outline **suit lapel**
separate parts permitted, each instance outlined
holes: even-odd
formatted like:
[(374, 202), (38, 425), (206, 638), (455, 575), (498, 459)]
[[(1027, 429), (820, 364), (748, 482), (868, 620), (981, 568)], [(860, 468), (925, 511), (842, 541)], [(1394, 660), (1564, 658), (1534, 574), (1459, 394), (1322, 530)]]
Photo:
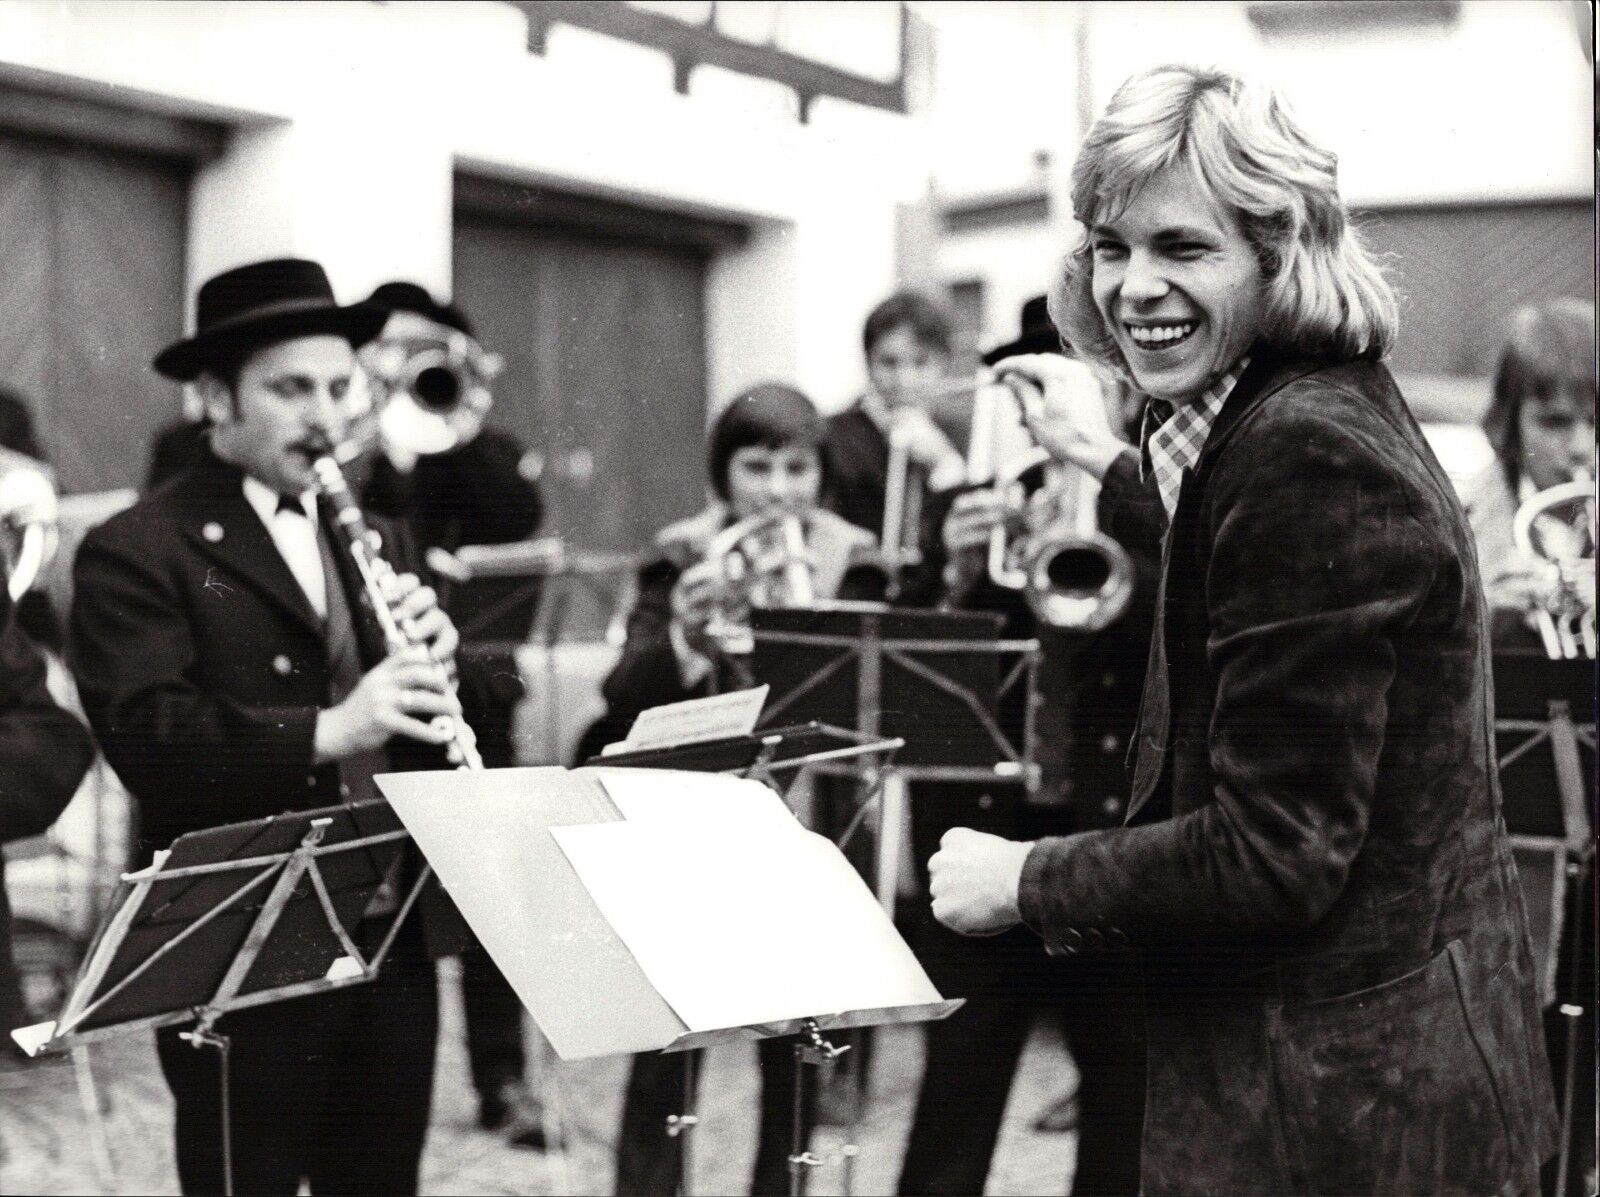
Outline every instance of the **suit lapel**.
[(228, 573), (251, 586), (270, 603), (320, 637), (321, 623), (255, 510), (244, 497), (240, 472), (213, 458), (198, 466), (186, 488), (183, 533), (199, 553), (226, 568)]

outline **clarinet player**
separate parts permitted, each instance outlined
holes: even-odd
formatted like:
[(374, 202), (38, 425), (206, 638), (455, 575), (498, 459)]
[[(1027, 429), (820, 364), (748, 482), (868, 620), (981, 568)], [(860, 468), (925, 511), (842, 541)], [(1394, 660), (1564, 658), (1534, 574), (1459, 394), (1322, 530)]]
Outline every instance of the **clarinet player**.
[[(75, 566), (74, 662), (86, 709), (106, 755), (139, 804), (145, 853), (195, 829), (374, 796), (374, 773), (444, 766), (448, 731), (429, 721), (461, 714), (440, 666), (456, 649), (457, 633), (429, 587), (401, 572), (396, 609), (415, 646), (388, 656), (350, 559), (316, 494), (312, 463), (320, 444), (342, 440), (352, 411), (356, 348), (377, 334), (387, 314), (379, 308), (338, 305), (320, 264), (281, 258), (243, 266), (212, 278), (199, 289), (195, 334), (156, 355), (156, 371), (196, 386), (212, 428), (201, 458), (85, 538)], [(229, 1014), (218, 1025), (231, 1039), (229, 1104), (235, 1188), (240, 1192), (293, 1194), (306, 1182), (314, 1192), (416, 1193), (433, 1076), (437, 1010), (431, 957), (458, 947), (459, 918), (435, 890), (401, 929), (385, 968), (373, 983)], [(176, 1160), (184, 1193), (219, 1192), (225, 1187), (216, 1054), (191, 1048), (170, 1028), (157, 1033), (158, 1055), (175, 1103)], [(382, 523), (385, 553), (402, 572), (409, 564), (406, 538)]]

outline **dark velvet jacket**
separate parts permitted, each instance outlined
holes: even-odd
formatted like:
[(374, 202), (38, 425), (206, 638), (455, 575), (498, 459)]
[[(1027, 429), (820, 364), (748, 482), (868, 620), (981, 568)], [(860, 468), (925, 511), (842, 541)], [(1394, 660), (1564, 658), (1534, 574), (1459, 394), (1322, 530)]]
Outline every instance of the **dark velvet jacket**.
[[(1540, 1038), (1527, 922), (1499, 806), (1485, 612), (1471, 535), (1453, 491), (1385, 369), (1371, 362), (1294, 361), (1260, 349), (1221, 411), (1165, 535), (1155, 631), (1137, 737), (1134, 787), (1125, 827), (1039, 842), (1025, 864), (1020, 896), (1024, 919), (1056, 946), (1077, 952), (1131, 943), (1145, 959), (1150, 1076), (1142, 1175), (1146, 1194), (1532, 1192), (1552, 1142), (1552, 1093)], [(1125, 453), (1108, 474), (1103, 497), (1112, 536), (1131, 536), (1161, 518), (1159, 500), (1139, 482), (1136, 457)]]
[[(243, 495), (241, 472), (205, 451), (199, 461), (87, 535), (76, 558), (70, 648), (84, 706), (106, 757), (139, 805), (141, 850), (148, 854), (188, 831), (341, 803), (343, 797), (337, 764), (314, 765), (313, 736), (318, 711), (329, 706), (331, 673), (319, 620), (255, 511)], [(336, 551), (365, 670), (378, 663), (386, 649), (348, 552)], [(464, 925), (443, 895), (431, 889), (420, 906), (431, 952), (438, 956), (458, 949)], [(442, 750), (395, 736), (387, 748), (394, 772), (445, 767)], [(400, 571), (417, 568), (410, 540), (398, 527), (374, 517), (386, 558)], [(343, 543), (325, 522), (323, 534)]]

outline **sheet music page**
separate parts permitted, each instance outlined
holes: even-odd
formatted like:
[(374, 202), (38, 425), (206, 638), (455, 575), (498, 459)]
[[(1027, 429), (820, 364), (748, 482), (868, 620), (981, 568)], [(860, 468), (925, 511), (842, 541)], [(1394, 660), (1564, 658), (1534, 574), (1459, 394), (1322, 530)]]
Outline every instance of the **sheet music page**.
[(834, 845), (795, 823), (755, 817), (713, 822), (690, 816), (676, 822), (656, 819), (585, 826), (553, 827), (551, 832), (598, 906), (663, 997), (692, 1032), (867, 1009), (933, 1003), (941, 998), (861, 878)]
[(670, 747), (746, 735), (753, 731), (769, 691), (769, 686), (763, 685), (751, 689), (736, 691), (654, 707), (642, 712), (635, 720), (625, 739), (602, 750), (602, 755)]

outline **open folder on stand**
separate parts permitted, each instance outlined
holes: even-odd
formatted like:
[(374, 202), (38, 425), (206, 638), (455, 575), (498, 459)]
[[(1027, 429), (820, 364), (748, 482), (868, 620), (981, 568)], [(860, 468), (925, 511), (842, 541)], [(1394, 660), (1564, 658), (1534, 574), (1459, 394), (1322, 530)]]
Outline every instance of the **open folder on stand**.
[(831, 842), (805, 829), (772, 790), (755, 781), (714, 774), (615, 768), (525, 768), (380, 775), (379, 785), (471, 926), (563, 1060), (688, 1047), (792, 1033), (814, 1024), (820, 1031), (944, 1018), (962, 1003), (942, 999), (862, 879)]

